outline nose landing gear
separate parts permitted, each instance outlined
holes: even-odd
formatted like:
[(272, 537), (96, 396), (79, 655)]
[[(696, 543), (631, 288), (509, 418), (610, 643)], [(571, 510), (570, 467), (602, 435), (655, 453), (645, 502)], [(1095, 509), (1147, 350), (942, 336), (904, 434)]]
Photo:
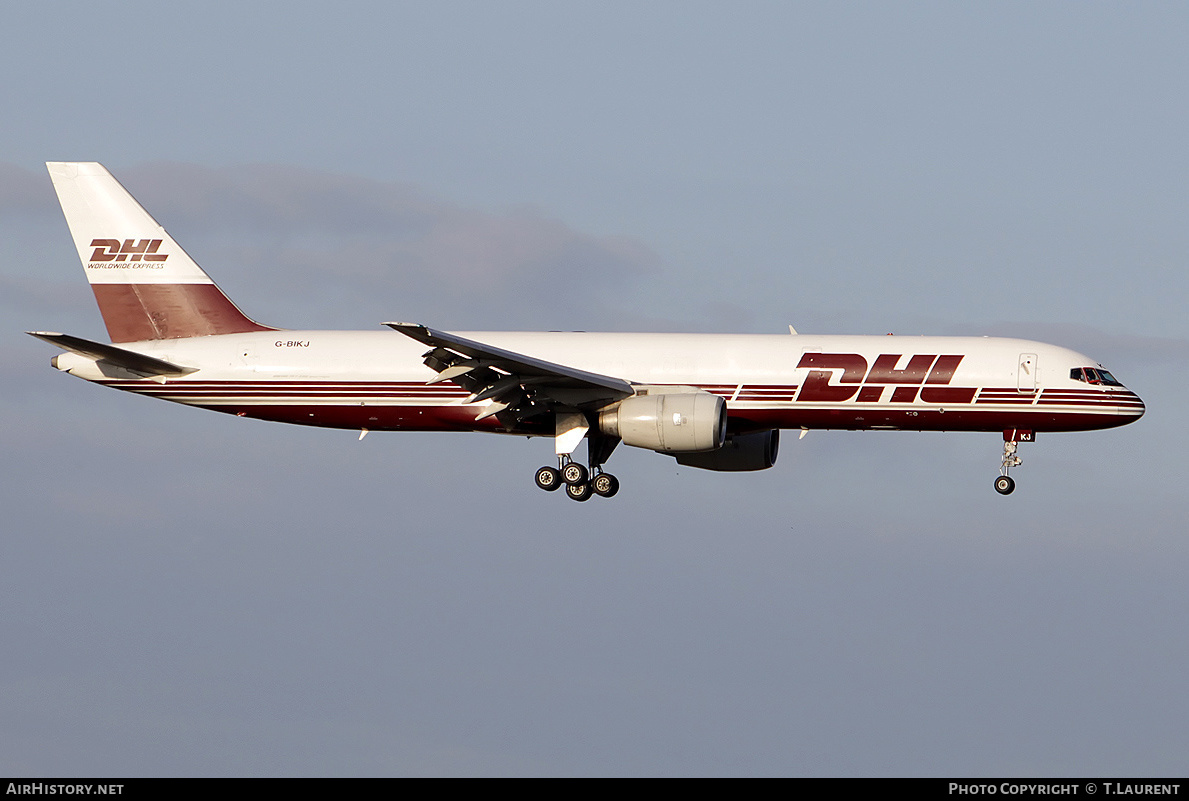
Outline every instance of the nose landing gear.
[(1009, 472), (1012, 467), (1017, 467), (1023, 462), (1016, 453), (1019, 442), (1030, 442), (1034, 440), (1034, 432), (1029, 430), (1008, 429), (1003, 431), (1004, 445), (1000, 472), (1000, 476), (995, 479), (994, 486), (996, 491), (1003, 495), (1010, 495), (1015, 490), (1015, 481), (1010, 477)]

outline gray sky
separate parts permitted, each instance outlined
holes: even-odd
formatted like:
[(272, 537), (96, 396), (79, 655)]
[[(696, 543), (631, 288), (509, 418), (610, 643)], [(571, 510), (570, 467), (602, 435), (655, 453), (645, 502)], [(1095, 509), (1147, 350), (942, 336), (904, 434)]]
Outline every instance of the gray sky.
[[(1184, 471), (1187, 262), (1189, 11), (1175, 4), (401, 3), (328, 10), (325, 4), (96, 5), (64, 2), (8, 8), (0, 43), (0, 293), (5, 533), (1, 541), (0, 775), (710, 774), (853, 775), (1185, 775), (1189, 727)], [(42, 162), (95, 159), (106, 164), (250, 315), (275, 326), (373, 329), (389, 318), (449, 328), (730, 331), (1006, 335), (1053, 341), (1094, 355), (1148, 402), (1146, 418), (1124, 430), (1043, 436), (1025, 447), (1013, 497), (994, 494), (1000, 447), (997, 435), (821, 432), (787, 437), (774, 470), (732, 477), (678, 467), (670, 458), (622, 448), (608, 465), (625, 484), (617, 499), (577, 504), (535, 490), (531, 471), (553, 458), (548, 440), (433, 434), (356, 435), (245, 421), (99, 389), (51, 370), (51, 349), (19, 332), (39, 328), (101, 338), (103, 332)]]

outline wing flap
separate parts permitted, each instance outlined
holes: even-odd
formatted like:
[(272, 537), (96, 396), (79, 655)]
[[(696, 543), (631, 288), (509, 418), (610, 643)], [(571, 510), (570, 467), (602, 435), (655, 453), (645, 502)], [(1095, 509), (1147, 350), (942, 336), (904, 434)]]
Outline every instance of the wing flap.
[(539, 359), (429, 328), (424, 325), (398, 322), (388, 322), (384, 324), (418, 341), (435, 348), (444, 348), (466, 357), (504, 370), (510, 374), (525, 376), (541, 376), (557, 379), (565, 379), (575, 384), (606, 389), (625, 397), (631, 395), (634, 391), (631, 384), (621, 379), (589, 372)]
[(387, 326), (431, 348), (425, 355), (425, 363), (439, 374), (427, 383), (451, 381), (471, 392), (467, 402), (491, 401), (477, 419), (496, 415), (506, 426), (537, 414), (621, 399), (635, 393), (633, 385), (624, 380), (555, 363), (412, 323), (386, 322)]

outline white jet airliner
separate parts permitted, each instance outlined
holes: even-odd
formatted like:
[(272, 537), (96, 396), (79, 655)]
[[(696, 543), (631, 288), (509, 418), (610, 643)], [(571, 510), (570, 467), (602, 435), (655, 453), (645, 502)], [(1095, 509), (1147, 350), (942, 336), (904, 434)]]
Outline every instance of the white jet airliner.
[[(1144, 412), (1144, 403), (1093, 360), (1071, 350), (1038, 342), (1001, 338), (796, 335), (749, 335), (510, 332), (447, 333), (413, 323), (391, 322), (377, 332), (283, 330), (262, 325), (246, 317), (107, 170), (98, 163), (48, 163), (49, 172), (113, 345), (51, 332), (29, 332), (65, 351), (51, 361), (58, 370), (110, 387), (245, 417), (359, 431), (361, 439), (368, 431), (480, 431), (554, 437), (558, 467), (540, 467), (535, 482), (544, 490), (564, 489), (575, 501), (616, 494), (620, 483), (602, 467), (619, 442), (673, 456), (682, 465), (721, 471), (761, 470), (775, 464), (780, 429), (980, 431), (1002, 433), (1004, 443), (997, 492), (1012, 493), (1017, 443), (1032, 441), (1038, 433), (1103, 429), (1135, 422)], [(589, 455), (585, 465), (571, 457), (585, 438)]]

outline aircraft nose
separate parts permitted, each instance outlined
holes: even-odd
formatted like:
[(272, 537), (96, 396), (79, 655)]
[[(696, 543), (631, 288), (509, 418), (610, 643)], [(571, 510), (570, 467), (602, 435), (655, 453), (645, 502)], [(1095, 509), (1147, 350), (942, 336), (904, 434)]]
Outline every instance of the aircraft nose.
[(1119, 413), (1132, 416), (1133, 420), (1137, 420), (1145, 414), (1146, 410), (1146, 406), (1139, 396), (1129, 390), (1125, 390), (1124, 395), (1118, 399)]

